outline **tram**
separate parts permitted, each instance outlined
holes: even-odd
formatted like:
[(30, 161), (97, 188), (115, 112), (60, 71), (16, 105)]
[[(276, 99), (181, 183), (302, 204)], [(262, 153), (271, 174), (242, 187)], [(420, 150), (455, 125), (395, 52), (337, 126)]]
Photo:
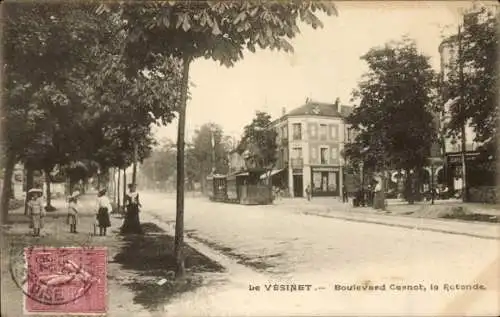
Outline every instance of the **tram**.
[(237, 173), (226, 175), (217, 174), (208, 176), (207, 181), (209, 189), (208, 192), (210, 200), (219, 202), (230, 203), (236, 203), (246, 205), (259, 205), (272, 204), (273, 200), (272, 189), (266, 182), (261, 180), (261, 175), (265, 173), (266, 171), (262, 169), (253, 169), (251, 170), (241, 171)]

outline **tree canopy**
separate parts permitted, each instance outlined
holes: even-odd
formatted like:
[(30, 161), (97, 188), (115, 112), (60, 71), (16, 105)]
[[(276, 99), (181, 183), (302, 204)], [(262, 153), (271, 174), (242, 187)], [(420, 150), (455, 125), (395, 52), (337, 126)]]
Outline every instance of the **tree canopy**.
[(389, 43), (382, 47), (373, 48), (361, 58), (368, 64), (369, 71), (365, 74), (359, 84), (359, 88), (353, 92), (353, 97), (360, 103), (345, 120), (357, 131), (354, 142), (346, 145), (345, 156), (355, 162), (364, 161), (367, 167), (371, 167), (376, 170), (383, 170), (387, 168), (408, 169), (423, 166), (429, 154), (431, 142), (436, 139), (436, 130), (432, 123), (433, 119), (432, 112), (435, 106), (435, 75), (429, 64), (427, 57), (418, 52), (414, 41), (406, 39), (397, 42)]
[[(484, 147), (490, 155), (496, 155), (498, 113), (497, 108), (497, 101), (498, 67), (497, 68), (499, 39), (498, 30), (498, 16), (486, 8), (472, 10), (464, 15), (464, 21), (460, 38), (461, 54), (458, 54), (458, 34), (449, 39), (456, 55), (449, 66), (449, 73), (443, 84), (444, 100), (457, 100), (451, 108), (443, 110), (449, 111), (450, 119), (446, 127), (446, 133), (450, 136), (455, 137), (459, 135), (461, 127), (468, 121), (476, 133), (476, 140), (467, 140), (486, 144)], [(460, 79), (460, 65), (463, 65), (463, 83)], [(458, 97), (462, 98), (461, 103)]]
[(277, 132), (269, 128), (271, 122), (271, 116), (265, 112), (257, 111), (256, 114), (251, 123), (245, 126), (243, 135), (241, 141), (238, 145), (237, 150), (241, 155), (250, 159), (255, 162), (255, 167), (260, 168), (272, 168), (277, 159), (276, 153), (277, 149)]

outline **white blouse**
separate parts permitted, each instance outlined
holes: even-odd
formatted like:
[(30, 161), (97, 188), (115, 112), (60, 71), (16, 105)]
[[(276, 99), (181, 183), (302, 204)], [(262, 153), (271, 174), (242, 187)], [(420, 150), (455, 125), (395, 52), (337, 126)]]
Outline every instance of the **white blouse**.
[(107, 208), (110, 213), (112, 211), (112, 207), (109, 198), (106, 196), (102, 196), (97, 198), (97, 210), (99, 210), (101, 208)]
[(68, 211), (69, 213), (74, 215), (78, 214), (78, 205), (74, 202), (73, 201), (68, 204)]

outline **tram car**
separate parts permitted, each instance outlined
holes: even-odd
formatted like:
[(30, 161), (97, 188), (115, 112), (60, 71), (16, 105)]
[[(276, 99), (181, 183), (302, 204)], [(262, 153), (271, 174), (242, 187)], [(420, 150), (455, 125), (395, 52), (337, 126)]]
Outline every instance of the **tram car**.
[(208, 195), (211, 201), (226, 201), (227, 199), (227, 179), (226, 175), (216, 174), (215, 175), (211, 175), (207, 177), (208, 189)]
[(260, 179), (262, 174), (267, 171), (259, 169), (254, 169), (226, 175), (210, 175), (207, 179), (209, 189), (208, 192), (210, 200), (215, 201), (229, 203), (236, 203), (246, 205), (254, 205), (271, 204), (273, 200), (272, 190), (269, 185)]

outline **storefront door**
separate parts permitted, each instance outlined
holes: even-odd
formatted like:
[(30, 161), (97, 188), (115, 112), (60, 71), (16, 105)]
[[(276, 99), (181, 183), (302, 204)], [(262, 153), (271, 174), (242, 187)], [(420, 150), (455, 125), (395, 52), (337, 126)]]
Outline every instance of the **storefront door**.
[(312, 192), (313, 196), (339, 196), (339, 185), (338, 187), (339, 179), (339, 171), (330, 171), (318, 170), (312, 169), (312, 178), (311, 176)]

